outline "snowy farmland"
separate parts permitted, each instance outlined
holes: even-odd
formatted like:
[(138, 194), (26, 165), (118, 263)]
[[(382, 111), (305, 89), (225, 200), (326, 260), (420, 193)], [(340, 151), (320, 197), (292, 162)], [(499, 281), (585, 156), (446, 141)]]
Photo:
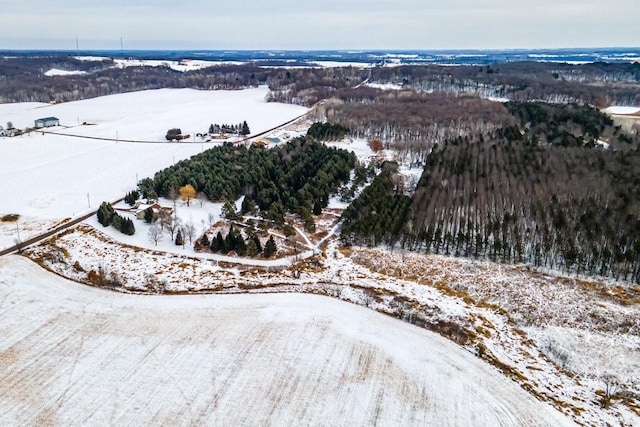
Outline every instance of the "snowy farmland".
[(303, 424), (326, 425), (571, 425), (566, 417), (531, 396), (476, 357), (437, 335), (366, 309), (324, 297), (309, 295), (226, 295), (156, 297), (115, 294), (70, 282), (48, 273), (24, 258), (13, 256), (0, 259), (0, 408), (0, 421), (5, 425), (195, 425), (282, 425)]
[[(307, 109), (297, 106), (266, 102), (267, 87), (239, 91), (199, 91), (188, 89), (168, 89), (128, 93), (54, 105), (36, 103), (16, 104), (0, 104), (0, 120), (21, 129), (33, 126), (35, 119), (51, 116), (59, 117), (61, 126), (46, 131), (113, 140), (90, 139), (35, 132), (12, 138), (0, 138), (0, 180), (4, 183), (0, 188), (0, 216), (18, 213), (21, 217), (19, 223), (0, 223), (0, 248), (11, 246), (16, 235), (16, 227), (20, 228), (23, 240), (56, 222), (96, 207), (104, 200), (112, 200), (135, 188), (138, 179), (153, 175), (156, 171), (211, 147), (218, 143), (167, 143), (164, 137), (168, 128), (177, 127), (190, 134), (207, 131), (211, 123), (238, 123), (246, 120), (254, 134), (274, 127), (305, 113)], [(157, 143), (124, 143), (122, 139), (152, 141)]]
[[(558, 425), (566, 422), (551, 406), (583, 425), (634, 424), (638, 421), (638, 307), (634, 289), (619, 288), (613, 293), (603, 284), (534, 273), (518, 268), (451, 258), (356, 248), (344, 249), (328, 235), (328, 246), (302, 245), (318, 258), (292, 266), (290, 260), (232, 259), (175, 245), (169, 238), (154, 245), (148, 238), (149, 225), (136, 221), (137, 234), (131, 237), (98, 225), (95, 217), (28, 250), (26, 255), (61, 276), (85, 282), (98, 270), (128, 293), (320, 293), (362, 305), (440, 333), (458, 346), (420, 329), (341, 302), (310, 295), (250, 295), (134, 296), (106, 292), (65, 281), (16, 256), (0, 259), (0, 379), (0, 421), (11, 424), (145, 424), (283, 424)], [(20, 137), (0, 139), (0, 215), (20, 214), (19, 222), (0, 222), (0, 247), (9, 246), (19, 226), (22, 238), (133, 190), (137, 180), (217, 143), (167, 143), (163, 137), (169, 127), (179, 127), (186, 133), (205, 132), (210, 123), (236, 123), (247, 119), (254, 134), (285, 122), (307, 111), (301, 107), (264, 103), (265, 88), (233, 92), (162, 90), (118, 95), (59, 105), (33, 104), (0, 105), (0, 121), (11, 121), (18, 127), (32, 126), (34, 118), (57, 116), (62, 126)], [(201, 232), (220, 217), (220, 203), (187, 206), (177, 201), (178, 216)], [(353, 151), (365, 165), (374, 155), (366, 140), (348, 139), (330, 144)], [(609, 408), (602, 408), (603, 378), (612, 376), (624, 390)], [(417, 181), (421, 170), (401, 167), (402, 172)], [(390, 160), (394, 154), (385, 150), (377, 155)], [(126, 139), (152, 142), (129, 144)]]

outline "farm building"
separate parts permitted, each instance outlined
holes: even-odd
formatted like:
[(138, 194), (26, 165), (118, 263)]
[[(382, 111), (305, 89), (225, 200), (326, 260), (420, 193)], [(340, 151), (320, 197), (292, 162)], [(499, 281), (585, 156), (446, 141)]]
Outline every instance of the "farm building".
[(42, 118), (35, 120), (35, 127), (38, 128), (42, 128), (55, 126), (59, 126), (59, 119), (55, 117), (49, 117), (45, 118)]
[(145, 209), (152, 208), (154, 220), (164, 216), (171, 216), (173, 213), (173, 208), (161, 205), (157, 203), (152, 203), (146, 204), (139, 202), (137, 202), (132, 209), (135, 214), (137, 219), (144, 219)]
[(5, 129), (1, 126), (0, 127), (0, 137), (12, 137), (20, 134), (22, 132), (21, 131), (15, 128), (11, 128)]

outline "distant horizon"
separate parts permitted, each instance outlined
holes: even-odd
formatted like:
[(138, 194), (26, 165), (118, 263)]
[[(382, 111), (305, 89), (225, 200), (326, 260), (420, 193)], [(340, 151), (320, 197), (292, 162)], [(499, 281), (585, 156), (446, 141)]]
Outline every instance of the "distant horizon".
[(493, 51), (497, 52), (514, 51), (523, 51), (527, 52), (536, 51), (590, 51), (605, 50), (640, 49), (640, 45), (636, 46), (631, 45), (623, 46), (589, 46), (573, 47), (569, 46), (561, 47), (522, 47), (500, 48), (496, 47), (488, 48), (378, 48), (314, 48), (310, 49), (296, 48), (283, 49), (277, 48), (167, 48), (152, 47), (148, 48), (125, 48), (121, 49), (113, 48), (81, 48), (77, 49), (71, 48), (0, 48), (0, 52), (80, 52), (151, 52), (155, 51), (160, 52), (270, 52), (330, 52), (353, 53), (378, 52), (482, 52)]

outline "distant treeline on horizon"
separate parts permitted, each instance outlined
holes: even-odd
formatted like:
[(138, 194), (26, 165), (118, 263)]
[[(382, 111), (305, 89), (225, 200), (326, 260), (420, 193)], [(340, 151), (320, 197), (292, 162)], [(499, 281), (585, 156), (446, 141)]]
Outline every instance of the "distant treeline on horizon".
[(293, 66), (327, 61), (376, 65), (395, 64), (407, 64), (482, 65), (524, 61), (547, 62), (563, 62), (575, 64), (599, 62), (618, 63), (640, 62), (640, 46), (630, 48), (589, 48), (557, 49), (451, 50), (277, 50), (0, 50), (0, 56), (102, 56), (116, 58), (157, 59), (173, 60), (190, 59), (217, 61), (227, 61), (273, 63), (284, 63)]

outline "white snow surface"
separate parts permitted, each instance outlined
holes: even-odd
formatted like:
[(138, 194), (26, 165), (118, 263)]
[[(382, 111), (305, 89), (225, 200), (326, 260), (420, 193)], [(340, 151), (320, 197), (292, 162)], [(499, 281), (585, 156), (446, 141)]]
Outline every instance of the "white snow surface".
[(438, 335), (363, 308), (321, 296), (285, 294), (279, 295), (136, 296), (111, 293), (70, 282), (48, 273), (24, 258), (13, 256), (0, 258), (0, 421), (5, 425), (302, 425), (547, 425), (551, 426), (572, 425), (563, 415), (531, 396), (472, 355)]
[(165, 60), (153, 60), (131, 59), (114, 59), (117, 68), (122, 68), (146, 66), (151, 67), (168, 67), (176, 71), (184, 72), (198, 70), (220, 65), (242, 65), (246, 62), (230, 61), (216, 61), (194, 60), (181, 60), (177, 61)]
[(607, 108), (604, 111), (610, 114), (621, 115), (628, 115), (635, 114), (639, 112), (640, 112), (640, 107), (626, 106), (611, 106)]
[(60, 76), (79, 75), (83, 75), (88, 73), (86, 71), (74, 70), (62, 70), (54, 68), (53, 68), (44, 73), (44, 75), (49, 77), (54, 76)]
[[(253, 133), (265, 131), (305, 113), (306, 109), (298, 106), (266, 102), (267, 87), (240, 91), (200, 91), (188, 89), (167, 89), (128, 93), (54, 105), (36, 103), (0, 104), (0, 117), (2, 121), (12, 121), (16, 128), (31, 127), (37, 118), (52, 116), (58, 117), (62, 126), (11, 138), (0, 138), (0, 215), (19, 214), (22, 240), (42, 230), (41, 220), (55, 221), (74, 216), (97, 206), (103, 201), (111, 201), (136, 188), (137, 180), (147, 177), (172, 164), (219, 144), (214, 142), (170, 143), (163, 138), (169, 128), (178, 127), (193, 140), (195, 133), (206, 133), (211, 122), (235, 124), (247, 120)], [(0, 223), (0, 247), (9, 247), (15, 238), (16, 224)], [(158, 143), (126, 143), (122, 139), (152, 141)], [(62, 133), (86, 137), (112, 139), (105, 140), (56, 135)], [(77, 125), (85, 121), (89, 125)]]
[(384, 90), (402, 90), (403, 88), (401, 84), (386, 82), (388, 83), (367, 83), (366, 86), (373, 88)]

